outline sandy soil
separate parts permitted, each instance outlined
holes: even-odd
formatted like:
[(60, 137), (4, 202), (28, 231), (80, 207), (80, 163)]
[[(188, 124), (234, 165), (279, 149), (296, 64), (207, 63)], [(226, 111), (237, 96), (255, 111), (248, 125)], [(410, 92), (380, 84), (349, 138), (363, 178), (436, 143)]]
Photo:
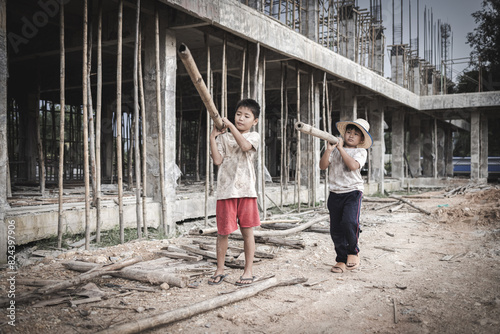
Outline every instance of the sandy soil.
[[(411, 202), (432, 214), (427, 215), (407, 205), (392, 214), (386, 209), (374, 210), (385, 204), (366, 200), (363, 205), (360, 245), (361, 268), (342, 274), (330, 273), (335, 257), (334, 248), (328, 233), (301, 232), (288, 238), (304, 240), (305, 249), (297, 249), (259, 244), (257, 249), (274, 253), (274, 259), (263, 259), (254, 264), (254, 274), (261, 280), (273, 274), (280, 282), (302, 277), (307, 279), (307, 283), (269, 288), (250, 298), (144, 332), (149, 333), (380, 333), (499, 333), (500, 326), (500, 189), (492, 184), (487, 190), (470, 188), (463, 194), (445, 198), (445, 191), (421, 194), (420, 198), (411, 198)], [(15, 327), (8, 324), (7, 309), (2, 307), (0, 333), (94, 333), (117, 324), (145, 318), (206, 300), (241, 289), (234, 285), (242, 270), (227, 268), (229, 275), (222, 284), (213, 287), (207, 284), (208, 274), (194, 279), (190, 288), (171, 287), (166, 290), (154, 285), (106, 276), (93, 280), (99, 289), (111, 295), (105, 300), (70, 308), (67, 302), (58, 305), (35, 308), (35, 301), (15, 307)], [(146, 259), (153, 258), (156, 251), (168, 245), (192, 244), (194, 239), (216, 243), (214, 237), (185, 235), (174, 239), (143, 241), (89, 251), (65, 252), (19, 268), (16, 278), (67, 279), (78, 274), (61, 267), (64, 261), (76, 259), (97, 262), (140, 254)], [(2, 298), (8, 295), (8, 268), (0, 271)], [(313, 211), (299, 216), (306, 221), (326, 213), (321, 208)], [(153, 293), (126, 289), (139, 286), (153, 287)], [(35, 289), (17, 283), (16, 294)], [(235, 246), (240, 241), (231, 241)]]

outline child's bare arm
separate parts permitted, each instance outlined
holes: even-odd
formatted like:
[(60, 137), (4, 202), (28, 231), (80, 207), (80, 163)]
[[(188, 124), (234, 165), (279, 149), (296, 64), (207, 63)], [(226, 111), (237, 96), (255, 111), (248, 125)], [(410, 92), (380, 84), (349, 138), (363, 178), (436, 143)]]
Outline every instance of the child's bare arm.
[(220, 130), (219, 130), (214, 126), (210, 136), (210, 147), (211, 155), (215, 165), (219, 165), (223, 162), (223, 158), (218, 149), (216, 141), (216, 137), (226, 131), (224, 130), (226, 129)]
[(230, 129), (238, 145), (239, 145), (243, 152), (247, 152), (253, 148), (253, 146), (249, 141), (245, 139), (238, 129), (236, 127), (228, 118), (224, 117), (222, 119), (223, 121), (225, 126)]
[(339, 138), (339, 141), (337, 145), (337, 149), (338, 149), (340, 154), (341, 154), (342, 159), (348, 168), (352, 171), (359, 169), (361, 167), (359, 163), (359, 162), (352, 157), (344, 150), (343, 145), (343, 140)]
[(329, 164), (329, 157), (331, 153), (335, 148), (338, 144), (332, 144), (328, 142), (326, 142), (326, 148), (324, 153), (321, 159), (320, 160), (320, 169), (323, 170), (327, 169)]

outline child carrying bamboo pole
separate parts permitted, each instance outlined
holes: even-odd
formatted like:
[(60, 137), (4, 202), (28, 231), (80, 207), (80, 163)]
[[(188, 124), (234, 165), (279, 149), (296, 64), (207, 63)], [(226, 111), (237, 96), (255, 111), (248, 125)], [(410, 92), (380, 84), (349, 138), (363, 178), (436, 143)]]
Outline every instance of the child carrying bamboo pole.
[[(251, 128), (257, 124), (260, 113), (260, 106), (254, 99), (245, 99), (237, 102), (234, 124), (229, 121), (226, 117), (222, 118), (225, 127), (220, 131), (215, 124), (210, 137), (210, 150), (215, 165), (219, 166), (217, 178), (217, 195), (216, 216), (218, 233), (217, 238), (217, 268), (215, 274), (207, 281), (211, 285), (220, 284), (226, 276), (224, 272), (225, 256), (227, 251), (229, 234), (237, 230), (239, 223), (244, 242), (245, 264), (243, 273), (235, 285), (247, 285), (253, 283), (254, 279), (252, 268), (255, 250), (255, 241), (253, 231), (253, 227), (260, 225), (260, 220), (257, 202), (257, 193), (255, 187), (256, 180), (254, 163), (260, 143), (260, 135), (256, 132), (250, 132)], [(230, 133), (225, 131), (229, 129)]]

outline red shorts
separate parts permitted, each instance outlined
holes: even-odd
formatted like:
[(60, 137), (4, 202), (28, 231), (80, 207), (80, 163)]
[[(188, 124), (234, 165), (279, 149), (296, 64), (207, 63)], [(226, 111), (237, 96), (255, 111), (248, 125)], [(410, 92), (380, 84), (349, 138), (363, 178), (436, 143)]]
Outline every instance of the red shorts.
[(229, 199), (217, 200), (216, 209), (216, 217), (218, 234), (223, 235), (228, 235), (238, 229), (238, 220), (240, 227), (253, 227), (260, 226), (260, 220), (257, 202), (257, 198), (231, 198)]

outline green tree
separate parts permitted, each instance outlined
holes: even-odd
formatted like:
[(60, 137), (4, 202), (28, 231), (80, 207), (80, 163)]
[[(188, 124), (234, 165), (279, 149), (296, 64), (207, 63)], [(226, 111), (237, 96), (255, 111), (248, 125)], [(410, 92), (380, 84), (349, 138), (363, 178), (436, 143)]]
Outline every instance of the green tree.
[(481, 77), (482, 91), (496, 90), (500, 90), (500, 56), (499, 58), (500, 50), (500, 0), (483, 0), (482, 5), (482, 9), (476, 12), (472, 13), (474, 19), (477, 26), (474, 31), (467, 34), (467, 43), (474, 49), (471, 53), (471, 58), (476, 60), (470, 64), (472, 69), (478, 71), (476, 78)]

